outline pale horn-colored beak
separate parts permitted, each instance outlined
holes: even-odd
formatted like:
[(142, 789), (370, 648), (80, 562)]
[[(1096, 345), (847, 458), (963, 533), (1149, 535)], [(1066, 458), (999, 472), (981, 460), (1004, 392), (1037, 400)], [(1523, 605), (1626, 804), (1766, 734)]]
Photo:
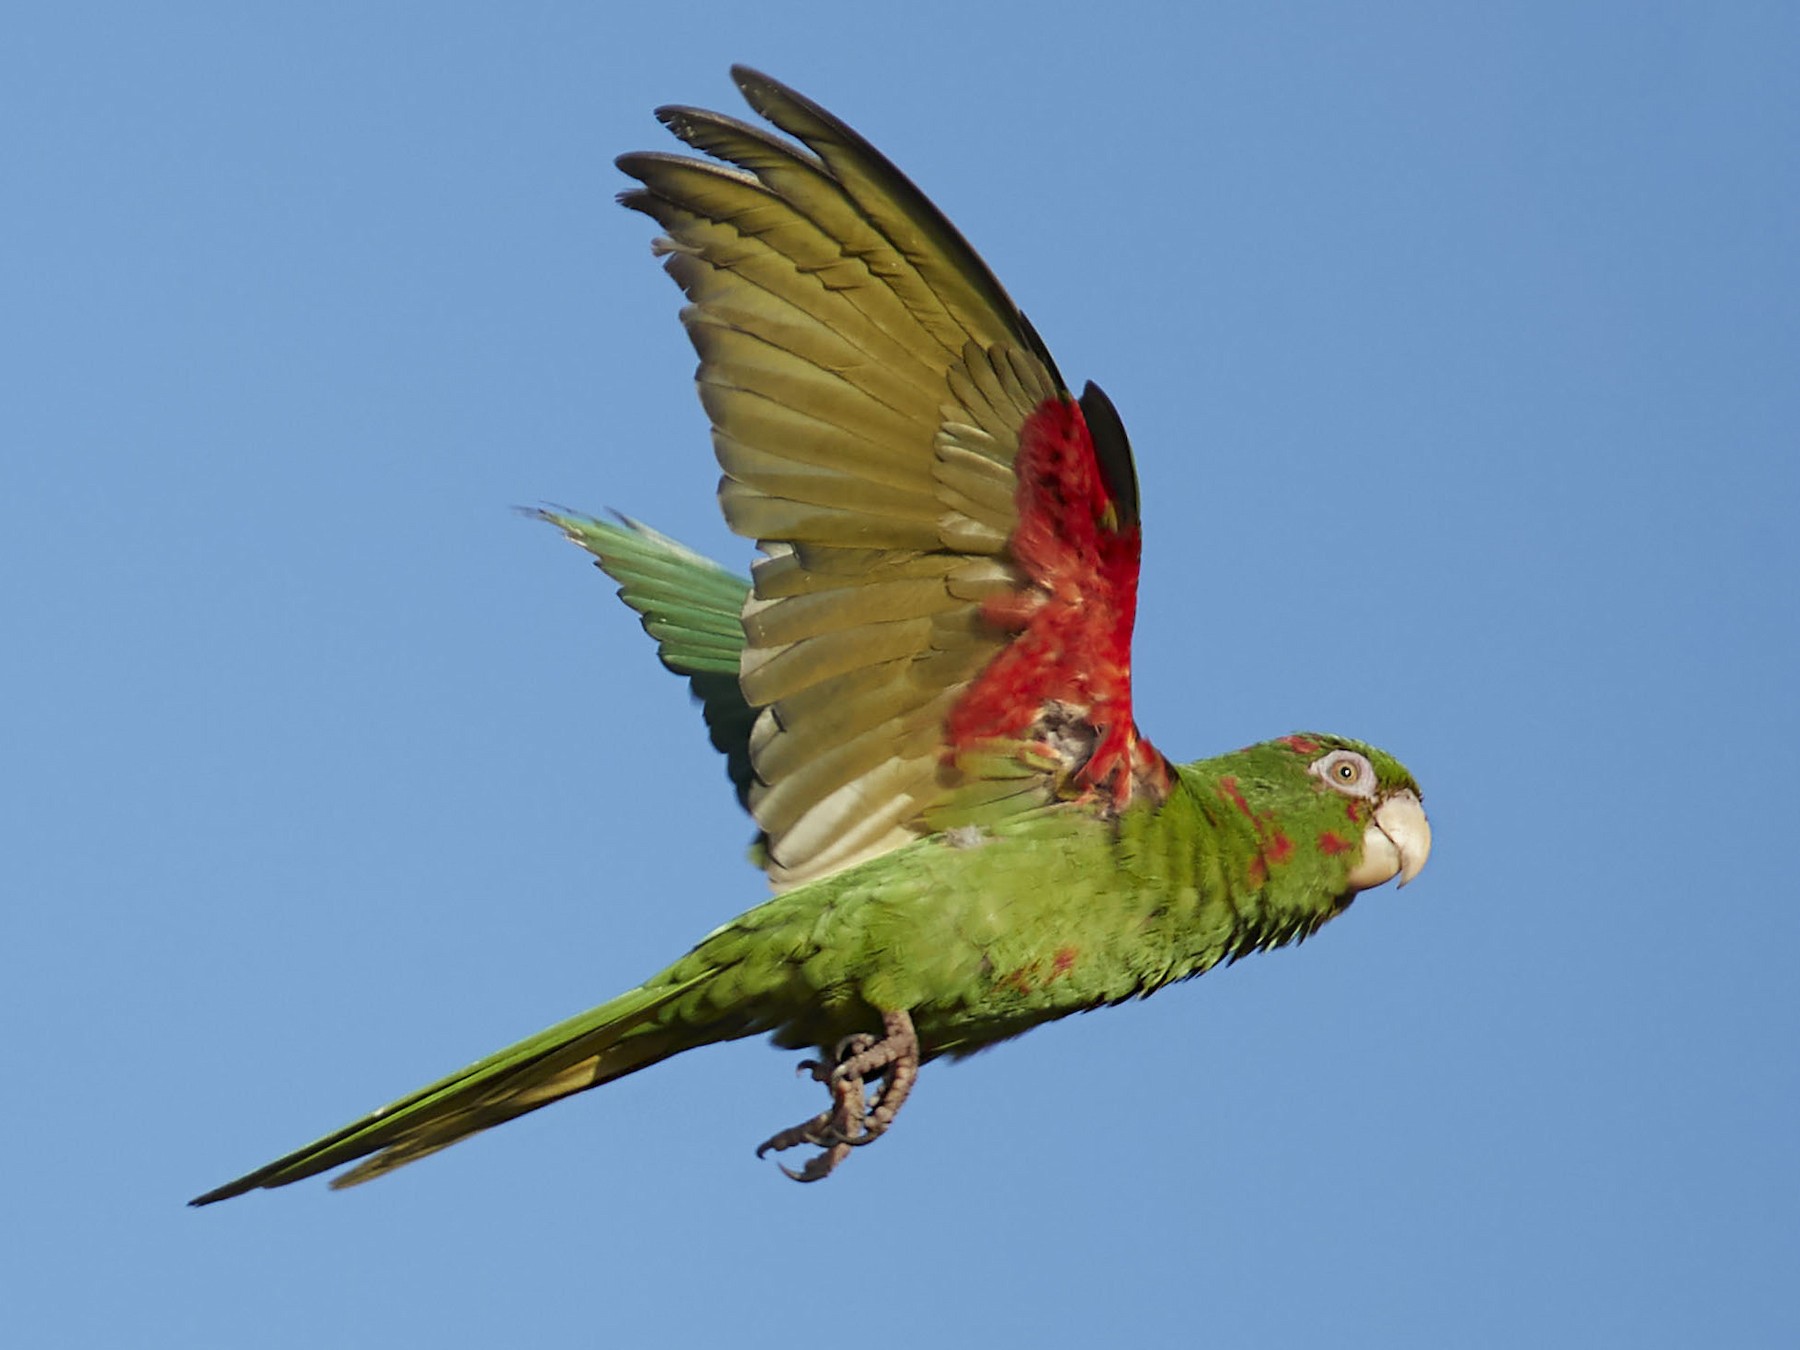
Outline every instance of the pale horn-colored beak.
[(1350, 889), (1359, 891), (1383, 884), (1397, 876), (1402, 887), (1415, 878), (1428, 860), (1431, 846), (1431, 828), (1415, 792), (1406, 790), (1393, 794), (1376, 810), (1373, 822), (1365, 833), (1363, 857), (1347, 878)]

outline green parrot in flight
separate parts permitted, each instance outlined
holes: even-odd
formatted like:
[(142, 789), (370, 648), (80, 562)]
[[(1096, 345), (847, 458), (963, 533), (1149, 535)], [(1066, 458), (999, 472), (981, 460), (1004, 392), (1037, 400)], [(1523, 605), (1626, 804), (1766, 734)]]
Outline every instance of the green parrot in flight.
[(640, 184), (620, 198), (662, 228), (654, 247), (690, 302), (680, 316), (699, 356), (698, 391), (712, 425), (726, 521), (761, 550), (748, 581), (642, 526), (539, 512), (597, 558), (658, 644), (665, 665), (689, 679), (738, 795), (760, 830), (755, 855), (776, 892), (635, 988), (407, 1096), (191, 1202), (198, 1206), (357, 1163), (332, 1184), (358, 1184), (520, 1115), (702, 1045), (760, 1034), (818, 1056), (803, 1065), (827, 1091), (819, 1114), (769, 1137), (757, 1151), (816, 1150), (790, 1177), (816, 1181), (891, 1126), (925, 1062), (970, 1054), (1057, 1018), (1145, 995), (1239, 957), (1309, 937), (1364, 889), (1417, 875), (1431, 846), (1417, 782), (1394, 757), (1356, 740), (1306, 731), (1186, 765), (1169, 762), (1138, 730), (1132, 714), (1130, 650), (1140, 553), (1140, 498), (1130, 447), (1116, 409), (1095, 384), (1073, 395), (1036, 331), (963, 237), (883, 155), (826, 110), (765, 75), (738, 66), (732, 76), (751, 108), (788, 138), (718, 113), (678, 105), (657, 110), (662, 125), (703, 156), (629, 153), (617, 165)]

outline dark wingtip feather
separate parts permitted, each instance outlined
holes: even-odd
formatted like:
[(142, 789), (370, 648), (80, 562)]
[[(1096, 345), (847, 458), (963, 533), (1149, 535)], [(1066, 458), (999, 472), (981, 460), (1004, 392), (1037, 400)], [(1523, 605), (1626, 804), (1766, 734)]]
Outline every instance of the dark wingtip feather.
[(1079, 403), (1093, 442), (1096, 459), (1109, 494), (1118, 513), (1120, 529), (1135, 526), (1140, 522), (1139, 488), (1130, 443), (1121, 418), (1111, 400), (1097, 384), (1090, 381), (1085, 385)]
[(828, 162), (833, 158), (827, 143), (833, 142), (856, 161), (862, 172), (870, 175), (928, 237), (935, 248), (954, 265), (996, 313), (1013, 318), (1031, 351), (1051, 370), (1059, 386), (1066, 388), (1044, 343), (981, 256), (935, 204), (916, 184), (873, 144), (832, 112), (789, 86), (749, 66), (733, 64), (730, 74), (746, 101), (757, 114)]

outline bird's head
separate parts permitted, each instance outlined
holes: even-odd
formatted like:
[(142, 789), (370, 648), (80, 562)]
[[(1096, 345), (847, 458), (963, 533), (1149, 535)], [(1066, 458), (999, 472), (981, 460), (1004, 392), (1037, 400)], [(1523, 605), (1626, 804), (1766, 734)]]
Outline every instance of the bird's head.
[(1416, 780), (1398, 760), (1375, 747), (1343, 737), (1308, 732), (1283, 736), (1198, 765), (1195, 786), (1238, 816), (1257, 843), (1246, 880), (1258, 888), (1287, 874), (1313, 882), (1344, 899), (1397, 878), (1402, 887), (1418, 875), (1429, 855), (1432, 835)]

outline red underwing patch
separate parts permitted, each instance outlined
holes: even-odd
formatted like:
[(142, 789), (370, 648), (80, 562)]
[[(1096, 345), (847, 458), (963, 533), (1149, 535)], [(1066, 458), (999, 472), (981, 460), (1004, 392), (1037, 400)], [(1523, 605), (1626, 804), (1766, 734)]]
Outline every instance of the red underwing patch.
[(1071, 945), (1066, 945), (1057, 949), (1053, 956), (1053, 968), (1050, 976), (1051, 980), (1068, 973), (1074, 968), (1079, 953), (1077, 948)]
[(951, 712), (945, 724), (950, 754), (982, 739), (1023, 737), (1052, 702), (1077, 710), (1098, 736), (1075, 784), (1108, 792), (1120, 806), (1131, 798), (1134, 775), (1148, 771), (1158, 790), (1166, 790), (1167, 764), (1135, 727), (1131, 703), (1130, 645), (1135, 616), (1141, 537), (1137, 524), (1119, 527), (1119, 514), (1105, 486), (1084, 417), (1074, 400), (1060, 395), (1043, 402), (1022, 424), (1014, 465), (1019, 522), (1009, 543), (1012, 556), (1032, 584), (1026, 589), (984, 601), (983, 618), (1016, 636), (988, 665)]

